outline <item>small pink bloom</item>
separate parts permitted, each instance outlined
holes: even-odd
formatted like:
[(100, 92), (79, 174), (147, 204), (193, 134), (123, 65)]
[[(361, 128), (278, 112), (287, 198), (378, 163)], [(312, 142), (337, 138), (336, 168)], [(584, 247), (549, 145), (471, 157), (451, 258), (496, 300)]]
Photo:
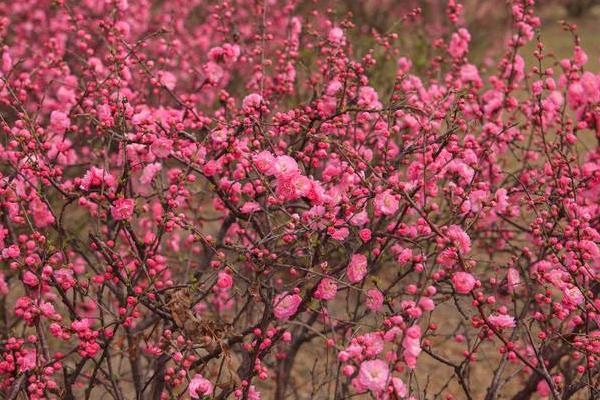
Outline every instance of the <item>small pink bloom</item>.
[(231, 275), (229, 273), (225, 272), (219, 272), (218, 275), (217, 282), (217, 286), (222, 289), (227, 289), (231, 288), (233, 284), (233, 280)]
[(0, 294), (6, 295), (7, 293), (8, 295), (9, 290), (7, 282), (6, 282), (4, 274), (0, 272)]
[(253, 202), (249, 201), (251, 202), (247, 202), (240, 208), (240, 212), (244, 214), (247, 214), (255, 212), (261, 210), (260, 204), (256, 202)]
[(202, 66), (202, 69), (205, 75), (208, 82), (213, 85), (217, 85), (223, 78), (225, 73), (223, 69), (219, 64), (212, 61), (209, 61)]
[(345, 227), (343, 227), (339, 229), (333, 229), (333, 230), (331, 234), (332, 238), (339, 241), (344, 241), (349, 235), (349, 229)]
[(389, 368), (386, 362), (376, 359), (377, 360), (364, 361), (360, 366), (358, 378), (360, 385), (374, 392), (382, 392), (386, 387), (389, 376)]
[(344, 33), (342, 29), (337, 27), (334, 27), (329, 31), (328, 36), (328, 40), (332, 43), (338, 45), (343, 45), (345, 41), (345, 37)]
[(275, 173), (274, 167), (275, 163), (275, 157), (268, 151), (264, 150), (257, 154), (253, 158), (254, 164), (258, 170), (260, 172), (264, 174), (271, 175)]
[(213, 392), (213, 386), (211, 382), (203, 377), (201, 374), (196, 374), (190, 382), (188, 389), (188, 392), (191, 398), (198, 399), (205, 396), (210, 396)]
[(160, 71), (158, 75), (159, 75), (159, 79), (161, 84), (168, 89), (172, 91), (175, 88), (177, 79), (176, 78), (171, 72), (165, 71)]
[(471, 248), (471, 243), (470, 238), (466, 232), (458, 225), (452, 225), (448, 227), (447, 234), (448, 237), (458, 249), (460, 254), (465, 254), (469, 252)]
[(380, 214), (387, 215), (393, 215), (398, 210), (399, 206), (399, 202), (396, 196), (392, 192), (391, 190), (386, 190), (375, 197), (374, 201), (375, 211)]
[(373, 288), (368, 290), (367, 293), (366, 306), (372, 311), (376, 312), (382, 309), (383, 303), (384, 298), (382, 292), (377, 289)]
[(403, 338), (402, 345), (404, 348), (403, 356), (406, 363), (409, 368), (414, 369), (416, 366), (416, 362), (419, 355), (421, 351), (420, 339), (421, 335), (421, 331), (420, 326), (416, 325), (407, 329)]
[(488, 316), (488, 320), (495, 328), (499, 329), (514, 328), (516, 325), (514, 317), (508, 315), (496, 314)]
[(36, 367), (37, 354), (36, 349), (28, 349), (24, 351), (24, 355), (17, 358), (17, 363), (19, 366), (19, 372), (23, 372), (28, 371)]
[(452, 278), (452, 282), (455, 289), (457, 293), (463, 294), (467, 294), (471, 292), (475, 285), (476, 281), (474, 277), (470, 273), (464, 272), (456, 272)]
[(361, 254), (354, 254), (351, 259), (349, 264), (347, 268), (347, 273), (348, 279), (351, 283), (355, 283), (359, 282), (363, 280), (367, 273), (367, 257)]
[(144, 185), (146, 185), (150, 184), (156, 175), (156, 174), (162, 170), (162, 164), (158, 162), (157, 163), (153, 163), (148, 165), (144, 168), (140, 177), (140, 183)]
[(277, 157), (273, 166), (273, 170), (276, 177), (281, 179), (290, 178), (294, 177), (300, 173), (298, 165), (296, 161), (291, 157), (286, 155), (282, 155)]
[(35, 287), (39, 284), (39, 280), (37, 276), (33, 273), (32, 272), (28, 270), (24, 272), (23, 277), (22, 279), (25, 284), (30, 287)]
[(298, 308), (302, 301), (302, 299), (299, 295), (295, 294), (289, 294), (286, 292), (278, 295), (274, 298), (273, 305), (274, 309), (273, 310), (275, 317), (281, 320), (287, 320), (297, 312)]
[(408, 391), (405, 384), (404, 383), (401, 379), (396, 377), (392, 377), (391, 382), (392, 380), (392, 385), (394, 389), (394, 391), (399, 398), (403, 398), (407, 396), (408, 392)]
[(256, 93), (252, 93), (244, 98), (242, 104), (243, 109), (246, 111), (250, 111), (253, 109), (259, 108), (263, 100), (262, 96)]
[(173, 141), (169, 139), (161, 137), (157, 139), (151, 144), (150, 149), (155, 156), (159, 158), (167, 158), (170, 154), (172, 150)]
[(465, 82), (468, 82), (481, 83), (481, 79), (479, 75), (479, 73), (476, 66), (472, 64), (466, 64), (461, 67), (460, 71), (460, 75), (461, 79)]
[(60, 111), (53, 111), (50, 116), (50, 126), (56, 133), (61, 134), (65, 132), (70, 125), (70, 121), (67, 115)]
[(541, 397), (543, 398), (547, 398), (551, 396), (552, 392), (550, 387), (547, 382), (543, 379), (542, 380), (541, 378), (536, 387), (537, 394)]
[(359, 230), (359, 237), (360, 237), (362, 241), (367, 242), (371, 239), (371, 230), (366, 228)]
[(86, 173), (82, 179), (80, 187), (83, 190), (89, 190), (95, 188), (100, 188), (103, 184), (108, 188), (113, 187), (116, 183), (115, 178), (108, 172), (100, 168), (95, 167), (91, 167)]
[(114, 203), (114, 204), (111, 208), (111, 214), (114, 219), (118, 221), (121, 220), (126, 220), (130, 219), (133, 214), (135, 206), (135, 199), (128, 199), (118, 198)]
[(337, 285), (335, 281), (329, 278), (325, 278), (320, 281), (314, 293), (314, 298), (321, 300), (331, 300), (336, 297), (337, 289)]

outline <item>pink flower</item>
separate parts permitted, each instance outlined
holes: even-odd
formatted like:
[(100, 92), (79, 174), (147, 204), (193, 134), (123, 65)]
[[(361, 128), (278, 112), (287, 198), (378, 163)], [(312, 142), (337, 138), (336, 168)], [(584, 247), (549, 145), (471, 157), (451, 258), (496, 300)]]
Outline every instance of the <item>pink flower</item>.
[(24, 272), (22, 280), (23, 280), (23, 283), (30, 287), (35, 287), (39, 284), (39, 280), (37, 276), (33, 273), (32, 272), (28, 270)]
[(261, 210), (261, 207), (259, 203), (250, 201), (250, 202), (243, 203), (245, 204), (240, 208), (240, 212), (244, 214), (254, 213), (255, 212)]
[(406, 397), (408, 393), (408, 389), (407, 389), (405, 384), (404, 383), (401, 379), (396, 377), (392, 377), (391, 382), (392, 380), (392, 385), (394, 389), (395, 394), (400, 398), (402, 398)]
[(349, 264), (347, 268), (347, 272), (348, 280), (352, 283), (357, 283), (363, 280), (367, 273), (367, 257), (361, 254), (354, 254), (351, 259)]
[(130, 219), (133, 214), (135, 206), (135, 199), (126, 199), (120, 198), (115, 201), (113, 206), (111, 206), (111, 214), (114, 219), (118, 221), (121, 220), (126, 220)]
[(28, 371), (36, 367), (37, 355), (36, 349), (25, 349), (23, 355), (17, 358), (17, 363), (19, 366), (19, 372), (23, 372)]
[(516, 325), (514, 317), (508, 315), (498, 314), (493, 314), (488, 317), (489, 323), (498, 329), (514, 328)]
[(295, 294), (289, 294), (286, 292), (278, 295), (274, 298), (273, 305), (273, 312), (276, 318), (282, 320), (287, 320), (297, 312), (298, 308), (302, 301), (302, 299), (299, 295)]
[(322, 300), (331, 300), (335, 298), (337, 291), (337, 286), (336, 282), (332, 279), (328, 278), (323, 278), (319, 283), (315, 291), (313, 296), (317, 299)]
[(225, 72), (221, 66), (213, 61), (209, 61), (202, 66), (202, 69), (205, 75), (208, 82), (213, 85), (217, 85), (223, 78)]
[(374, 110), (378, 110), (382, 108), (382, 104), (378, 99), (378, 95), (374, 88), (368, 86), (364, 86), (359, 89), (359, 96), (358, 103), (361, 107), (365, 107), (365, 108)]
[(373, 288), (368, 290), (367, 293), (366, 306), (372, 311), (376, 312), (382, 309), (383, 303), (384, 298), (382, 292), (377, 289)]
[(345, 37), (344, 33), (342, 29), (338, 27), (334, 27), (329, 31), (328, 36), (328, 41), (336, 45), (343, 45), (345, 41)]
[(536, 390), (537, 394), (542, 398), (546, 398), (550, 397), (552, 393), (549, 384), (543, 379), (539, 379), (541, 380), (537, 383)]
[(275, 173), (274, 167), (275, 163), (275, 157), (268, 151), (264, 150), (257, 154), (253, 158), (254, 164), (258, 170), (260, 172), (264, 174), (271, 175)]
[(386, 387), (389, 376), (389, 368), (386, 362), (378, 359), (375, 360), (365, 361), (361, 363), (358, 375), (358, 380), (361, 386), (374, 392), (382, 392)]
[(452, 276), (452, 281), (454, 288), (458, 293), (463, 294), (468, 294), (474, 288), (476, 281), (474, 277), (470, 273), (464, 272), (457, 272)]
[(256, 93), (252, 93), (244, 98), (242, 104), (243, 109), (246, 111), (250, 111), (254, 109), (259, 108), (263, 100), (262, 96)]
[(147, 185), (151, 183), (154, 178), (156, 174), (162, 170), (162, 164), (158, 162), (150, 164), (149, 164), (145, 167), (144, 168), (140, 177), (140, 183), (144, 185)]
[(60, 111), (53, 111), (50, 116), (50, 126), (55, 132), (59, 134), (63, 134), (70, 125), (70, 121), (67, 115)]
[(392, 192), (391, 190), (387, 190), (375, 196), (374, 202), (375, 210), (378, 214), (389, 215), (393, 215), (398, 210), (399, 206), (399, 202), (396, 196)]
[(159, 71), (158, 75), (159, 77), (160, 83), (169, 90), (171, 90), (171, 91), (175, 88), (177, 79), (176, 78), (171, 72), (165, 71)]
[(343, 227), (339, 229), (333, 229), (331, 233), (332, 238), (339, 241), (344, 241), (349, 235), (349, 229), (345, 227)]
[(86, 173), (82, 179), (80, 187), (83, 190), (89, 191), (91, 189), (95, 188), (99, 188), (103, 185), (109, 188), (113, 187), (116, 183), (115, 178), (109, 173), (103, 169), (95, 167), (91, 167)]
[(277, 157), (273, 165), (273, 172), (276, 177), (280, 179), (290, 178), (294, 177), (300, 173), (298, 165), (296, 161), (291, 157), (286, 155), (282, 155)]
[(150, 149), (155, 156), (159, 158), (167, 158), (170, 154), (172, 150), (173, 141), (169, 139), (161, 137), (157, 139), (151, 144)]
[(225, 272), (219, 272), (218, 275), (217, 282), (217, 286), (222, 289), (228, 289), (232, 287), (233, 283), (233, 279), (231, 275), (229, 273)]
[(461, 67), (460, 71), (460, 75), (461, 79), (465, 82), (472, 82), (476, 84), (477, 84), (481, 83), (481, 79), (480, 77), (476, 66), (472, 64), (466, 64)]
[(188, 392), (191, 398), (198, 399), (205, 396), (210, 396), (213, 392), (213, 386), (211, 382), (206, 379), (200, 374), (196, 374), (189, 383)]
[(403, 338), (402, 345), (404, 348), (403, 356), (406, 363), (409, 368), (414, 369), (416, 366), (416, 362), (421, 350), (420, 341), (421, 331), (420, 326), (416, 325), (407, 329)]
[(366, 228), (365, 229), (361, 229), (359, 232), (359, 236), (363, 242), (368, 242), (371, 238), (371, 230)]
[(448, 237), (453, 243), (457, 248), (460, 254), (465, 254), (469, 252), (471, 248), (471, 243), (470, 239), (468, 235), (460, 226), (456, 225), (448, 226), (447, 235)]

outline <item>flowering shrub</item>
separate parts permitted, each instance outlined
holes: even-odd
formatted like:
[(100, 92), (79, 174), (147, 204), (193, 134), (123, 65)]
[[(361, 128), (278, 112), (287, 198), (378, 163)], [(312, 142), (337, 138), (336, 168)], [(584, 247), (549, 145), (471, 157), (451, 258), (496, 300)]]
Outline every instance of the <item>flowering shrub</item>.
[(588, 58), (573, 26), (565, 24), (565, 35), (573, 36), (573, 57), (557, 60), (544, 49), (532, 0), (513, 0), (507, 5), (514, 29), (496, 66), (481, 67), (469, 58), (471, 35), (465, 28), (461, 5), (452, 0), (447, 3), (445, 29), (432, 39), (425, 62), (410, 54), (422, 11), (399, 12), (394, 25), (384, 29), (355, 23), (356, 17), (338, 10), (337, 2), (150, 0), (21, 0), (0, 3), (0, 119), (2, 134), (0, 149), (0, 388), (3, 398), (57, 399), (344, 398), (359, 395), (379, 399), (458, 399), (599, 398), (600, 338), (600, 75), (584, 69)]

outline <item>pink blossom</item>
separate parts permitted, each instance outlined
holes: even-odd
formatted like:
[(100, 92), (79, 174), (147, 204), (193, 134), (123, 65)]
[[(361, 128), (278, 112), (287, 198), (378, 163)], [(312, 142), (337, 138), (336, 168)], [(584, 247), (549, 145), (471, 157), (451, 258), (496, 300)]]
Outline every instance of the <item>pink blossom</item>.
[(160, 71), (159, 74), (160, 83), (169, 90), (174, 91), (177, 80), (175, 76), (171, 72), (165, 71)]
[(133, 214), (135, 206), (135, 199), (126, 199), (120, 198), (115, 201), (113, 206), (111, 208), (111, 214), (114, 219), (118, 221), (123, 220), (127, 220), (131, 218)]
[(375, 209), (377, 213), (385, 215), (392, 215), (396, 213), (399, 207), (399, 202), (396, 196), (391, 190), (387, 190), (375, 196), (374, 203)]
[(291, 157), (286, 155), (282, 155), (277, 157), (273, 165), (273, 172), (276, 177), (280, 179), (292, 178), (296, 176), (300, 173), (298, 165), (296, 161)]
[(354, 254), (351, 258), (350, 262), (347, 267), (347, 274), (348, 278), (351, 283), (357, 283), (363, 280), (367, 273), (367, 257), (361, 254)]
[(460, 254), (467, 254), (471, 249), (471, 241), (468, 235), (460, 226), (456, 225), (448, 226), (447, 235), (448, 237), (458, 249)]
[(155, 139), (150, 148), (152, 152), (156, 157), (163, 159), (168, 157), (172, 151), (173, 141), (169, 139), (163, 137)]
[(220, 83), (224, 76), (225, 72), (221, 66), (213, 61), (209, 61), (202, 66), (202, 69), (205, 75), (208, 82), (214, 85), (216, 85)]
[(508, 272), (507, 273), (507, 279), (508, 289), (510, 293), (513, 293), (518, 287), (521, 281), (519, 272), (517, 269), (513, 268), (509, 268)]
[(231, 275), (229, 273), (220, 271), (218, 274), (217, 282), (217, 286), (222, 289), (228, 289), (232, 287), (233, 283), (233, 279)]
[(334, 27), (329, 31), (328, 36), (328, 40), (332, 43), (336, 45), (343, 45), (345, 41), (345, 36), (343, 30), (338, 27)]
[(468, 82), (472, 82), (477, 84), (481, 84), (481, 79), (478, 72), (477, 67), (472, 64), (466, 64), (461, 67), (460, 72), (460, 76), (463, 81)]
[(258, 108), (262, 104), (263, 100), (262, 96), (256, 93), (251, 93), (253, 94), (248, 95), (243, 99), (242, 106), (244, 110), (250, 110)]
[(17, 362), (19, 366), (19, 372), (23, 372), (31, 370), (36, 367), (37, 355), (36, 349), (28, 349), (23, 351), (23, 355), (17, 358)]
[(326, 301), (334, 299), (336, 295), (337, 291), (337, 286), (336, 282), (332, 279), (328, 278), (323, 278), (319, 283), (315, 291), (313, 296), (317, 299)]
[(389, 368), (386, 362), (376, 359), (377, 360), (364, 361), (360, 366), (358, 377), (359, 383), (364, 387), (374, 392), (381, 392), (385, 389), (388, 382), (389, 374)]
[(411, 327), (406, 330), (402, 344), (404, 348), (403, 356), (405, 361), (409, 368), (413, 369), (416, 368), (416, 362), (419, 355), (421, 351), (420, 339), (421, 335), (421, 331), (420, 326), (416, 325)]
[(299, 295), (295, 294), (289, 294), (285, 292), (276, 296), (273, 301), (273, 312), (276, 318), (280, 320), (287, 320), (296, 313), (302, 301), (302, 299)]
[(158, 162), (157, 163), (147, 164), (149, 165), (145, 166), (140, 177), (140, 183), (144, 185), (146, 185), (150, 184), (156, 175), (156, 174), (162, 170), (162, 164)]
[(514, 328), (516, 325), (514, 317), (508, 315), (500, 314), (493, 314), (488, 317), (488, 322), (496, 328), (501, 329)]
[(213, 392), (213, 386), (211, 382), (206, 379), (200, 374), (196, 374), (192, 379), (189, 384), (188, 388), (188, 392), (191, 398), (198, 399), (205, 396), (210, 396)]
[(28, 286), (32, 287), (36, 287), (39, 283), (39, 279), (38, 278), (35, 274), (30, 271), (25, 271), (23, 274), (23, 279), (22, 277), (23, 283), (24, 283)]
[(454, 288), (458, 293), (463, 294), (468, 294), (475, 286), (476, 281), (474, 277), (470, 273), (464, 272), (457, 272), (452, 276), (452, 281)]
[(70, 121), (67, 115), (60, 111), (52, 111), (50, 118), (50, 123), (51, 127), (55, 132), (59, 134), (63, 134), (70, 125)]
[(87, 191), (93, 189), (99, 188), (104, 185), (108, 188), (110, 188), (114, 186), (116, 182), (115, 178), (109, 173), (104, 170), (105, 169), (95, 167), (91, 167), (91, 169), (87, 171), (83, 178), (81, 183), (80, 188)]
[(391, 382), (392, 380), (392, 385), (394, 389), (395, 394), (400, 398), (404, 398), (408, 395), (408, 390), (406, 386), (403, 381), (399, 378), (395, 377), (392, 377)]
[(275, 174), (274, 164), (275, 166), (275, 157), (268, 151), (264, 150), (253, 157), (254, 163), (259, 172), (269, 175)]
[(368, 290), (367, 293), (366, 305), (370, 310), (375, 312), (380, 311), (383, 305), (383, 299), (384, 301), (383, 294), (377, 289), (373, 288)]

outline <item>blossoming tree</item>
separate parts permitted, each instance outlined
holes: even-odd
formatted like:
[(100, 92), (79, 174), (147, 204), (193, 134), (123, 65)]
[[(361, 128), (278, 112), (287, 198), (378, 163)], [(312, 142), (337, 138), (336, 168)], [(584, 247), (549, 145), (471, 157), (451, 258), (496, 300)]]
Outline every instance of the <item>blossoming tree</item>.
[(506, 7), (513, 29), (495, 64), (480, 66), (468, 55), (471, 40), (461, 5), (448, 0), (444, 28), (430, 40), (425, 61), (414, 55), (422, 10), (396, 12), (394, 26), (369, 26), (344, 10), (342, 2), (277, 0), (169, 0), (22, 0), (0, 3), (0, 393), (7, 399), (279, 399), (294, 398), (459, 399), (600, 398), (600, 146), (600, 75), (586, 69), (588, 58), (572, 25), (564, 24), (565, 34), (573, 39), (573, 56), (558, 60), (545, 49), (533, 0), (511, 0)]

